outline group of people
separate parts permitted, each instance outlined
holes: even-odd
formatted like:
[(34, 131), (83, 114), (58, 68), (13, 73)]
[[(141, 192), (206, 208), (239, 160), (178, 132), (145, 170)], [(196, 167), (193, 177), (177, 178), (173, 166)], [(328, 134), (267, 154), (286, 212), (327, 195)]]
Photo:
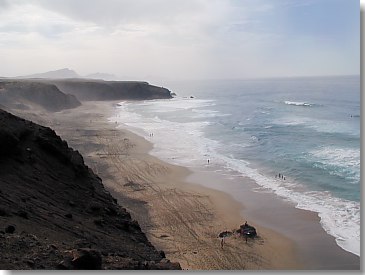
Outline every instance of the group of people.
[(281, 179), (286, 180), (285, 176), (283, 174), (279, 173), (278, 175), (275, 175), (275, 178), (277, 178)]

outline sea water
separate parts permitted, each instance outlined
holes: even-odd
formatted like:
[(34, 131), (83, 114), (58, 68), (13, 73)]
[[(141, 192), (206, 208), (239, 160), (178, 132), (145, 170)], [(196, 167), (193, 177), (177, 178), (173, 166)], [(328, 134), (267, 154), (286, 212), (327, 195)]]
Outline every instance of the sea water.
[[(117, 108), (119, 112), (110, 120), (118, 120), (153, 143), (154, 147), (151, 153), (166, 161), (188, 167), (205, 169), (209, 160), (209, 167), (222, 174), (233, 173), (250, 177), (266, 191), (273, 192), (283, 199), (291, 201), (298, 208), (317, 212), (321, 220), (321, 224), (327, 233), (335, 236), (338, 246), (359, 256), (360, 254), (360, 76), (336, 77), (290, 78), (242, 80), (182, 81), (166, 83), (167, 87), (178, 95), (174, 99), (130, 102), (121, 102)], [(279, 177), (279, 173), (286, 178)]]

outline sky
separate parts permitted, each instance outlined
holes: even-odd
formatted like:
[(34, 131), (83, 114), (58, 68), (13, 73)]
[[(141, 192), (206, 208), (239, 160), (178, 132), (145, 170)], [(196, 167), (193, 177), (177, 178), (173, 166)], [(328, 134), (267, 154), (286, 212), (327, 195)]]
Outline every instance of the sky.
[(73, 69), (81, 75), (99, 72), (113, 74), (125, 80), (176, 79), (211, 79), (337, 75), (360, 74), (360, 5), (358, 0), (173, 0), (65, 0), (61, 1), (47, 0), (0, 0), (0, 76), (16, 76), (67, 68)]

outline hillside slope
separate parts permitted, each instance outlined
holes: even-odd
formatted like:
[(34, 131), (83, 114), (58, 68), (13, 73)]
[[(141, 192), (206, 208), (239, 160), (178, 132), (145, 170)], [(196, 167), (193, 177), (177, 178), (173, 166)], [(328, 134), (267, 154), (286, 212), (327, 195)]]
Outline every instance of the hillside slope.
[(0, 269), (167, 269), (180, 269), (179, 264), (169, 262), (162, 251), (157, 251), (147, 239), (137, 222), (132, 220), (128, 212), (105, 190), (101, 180), (84, 164), (83, 157), (67, 145), (52, 129), (38, 125), (0, 110), (0, 265)]

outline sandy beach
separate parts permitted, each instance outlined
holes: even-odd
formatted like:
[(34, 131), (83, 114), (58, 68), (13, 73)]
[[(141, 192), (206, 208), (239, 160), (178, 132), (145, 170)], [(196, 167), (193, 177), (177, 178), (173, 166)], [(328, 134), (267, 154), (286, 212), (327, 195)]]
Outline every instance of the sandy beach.
[[(88, 102), (75, 109), (50, 114), (40, 113), (34, 117), (26, 116), (34, 121), (53, 128), (72, 147), (79, 151), (84, 157), (86, 164), (90, 167), (101, 177), (106, 188), (112, 193), (140, 224), (152, 244), (158, 248), (164, 250), (168, 259), (179, 262), (183, 269), (196, 270), (217, 269), (221, 270), (230, 269), (265, 270), (292, 269), (360, 269), (360, 258), (337, 247), (333, 238), (326, 234), (319, 224), (319, 218), (313, 213), (289, 207), (273, 195), (255, 193), (249, 188), (244, 192), (237, 192), (244, 204), (238, 202), (238, 198), (219, 190), (226, 179), (212, 179), (212, 174), (193, 171), (164, 162), (148, 154), (152, 147), (150, 142), (107, 120), (113, 115), (115, 102)], [(258, 238), (246, 241), (242, 238), (233, 236), (225, 239), (225, 243), (222, 249), (218, 235), (221, 231), (237, 229), (247, 220), (257, 228)], [(248, 178), (241, 178), (250, 188), (255, 186)], [(206, 187), (211, 185), (214, 189)]]

